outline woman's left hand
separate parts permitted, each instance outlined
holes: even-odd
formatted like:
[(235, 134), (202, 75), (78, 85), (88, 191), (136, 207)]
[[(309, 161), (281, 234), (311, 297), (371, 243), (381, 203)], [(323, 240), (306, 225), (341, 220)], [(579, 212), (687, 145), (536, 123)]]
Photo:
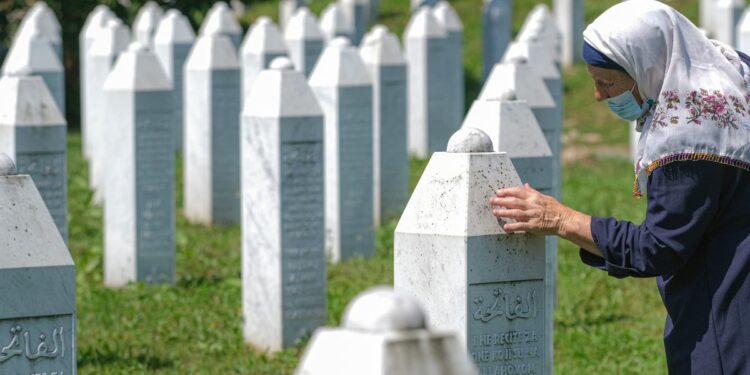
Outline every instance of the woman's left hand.
[(502, 219), (513, 219), (517, 223), (506, 223), (502, 228), (507, 232), (523, 231), (543, 235), (562, 235), (561, 230), (570, 213), (570, 209), (558, 202), (555, 198), (545, 195), (526, 184), (521, 187), (503, 189), (496, 191), (496, 196), (490, 199), (490, 203), (493, 207), (493, 215)]

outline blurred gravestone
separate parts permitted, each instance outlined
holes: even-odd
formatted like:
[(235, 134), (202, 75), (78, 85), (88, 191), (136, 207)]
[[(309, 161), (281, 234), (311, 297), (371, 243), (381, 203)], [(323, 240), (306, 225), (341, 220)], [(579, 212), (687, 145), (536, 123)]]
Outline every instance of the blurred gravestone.
[(295, 13), (288, 23), (284, 31), (284, 37), (288, 50), (290, 59), (295, 64), (295, 70), (302, 73), (307, 77), (309, 77), (319, 58), (324, 46), (324, 36), (313, 14), (305, 7), (300, 7)]
[(737, 49), (747, 54), (750, 53), (750, 6), (744, 12), (737, 26), (737, 36), (736, 34), (737, 42)]
[(241, 54), (243, 89), (243, 98), (247, 98), (252, 88), (254, 82), (260, 72), (268, 68), (273, 60), (278, 57), (287, 56), (287, 49), (282, 36), (279, 30), (268, 17), (262, 16), (255, 22), (246, 36), (242, 46)]
[(373, 183), (374, 215), (375, 225), (379, 225), (382, 220), (397, 217), (402, 211), (408, 196), (408, 168), (409, 164), (407, 150), (407, 114), (408, 110), (407, 95), (407, 67), (397, 38), (383, 26), (376, 26), (373, 31), (365, 36), (360, 47), (360, 54), (370, 74), (373, 84)]
[(351, 40), (354, 34), (354, 31), (348, 19), (341, 6), (336, 3), (331, 3), (322, 11), (320, 19), (320, 27), (325, 37), (327, 43), (338, 37), (345, 37)]
[(715, 21), (715, 39), (728, 45), (735, 48), (739, 45), (737, 45), (736, 31), (743, 13), (746, 7), (746, 0), (717, 0), (715, 7), (715, 13), (714, 17)]
[(14, 40), (22, 37), (26, 37), (26, 33), (33, 32), (36, 28), (52, 47), (58, 59), (62, 62), (62, 30), (60, 24), (51, 8), (43, 1), (37, 1), (29, 10), (24, 17), (19, 27)]
[(275, 59), (270, 68), (261, 72), (245, 102), (242, 124), (243, 192), (243, 216), (242, 259), (244, 330), (245, 340), (259, 348), (275, 352), (293, 345), (326, 321), (326, 266), (324, 244), (324, 125), (323, 114), (303, 75), (293, 70), (291, 61), (283, 57)]
[(175, 9), (169, 9), (161, 20), (155, 33), (153, 49), (173, 87), (174, 131), (173, 141), (175, 150), (182, 150), (183, 142), (183, 98), (184, 94), (183, 90), (184, 66), (195, 39), (195, 34), (187, 18)]
[(0, 354), (0, 373), (7, 374), (76, 374), (76, 326), (75, 265), (31, 178), (27, 175), (16, 175), (12, 161), (6, 155), (0, 154), (0, 234), (0, 256), (3, 260), (0, 270), (0, 289), (6, 297), (0, 307), (0, 334), (5, 335)]
[(511, 39), (512, 17), (512, 6), (510, 0), (484, 0), (482, 12), (482, 43), (483, 65), (483, 79), (486, 80), (495, 64), (500, 61)]
[(173, 283), (175, 275), (175, 179), (173, 141), (173, 96), (170, 82), (154, 53), (139, 42), (134, 42), (119, 58), (105, 82), (104, 89), (106, 109), (110, 125), (106, 130), (107, 148), (112, 152), (107, 159), (106, 186), (108, 197), (105, 203), (105, 230), (104, 285), (116, 287), (135, 281), (149, 283)]
[(371, 256), (374, 250), (373, 219), (373, 139), (372, 121), (373, 101), (372, 84), (367, 70), (357, 50), (344, 38), (338, 38), (331, 42), (323, 53), (309, 81), (325, 115), (326, 221), (326, 251), (333, 263), (356, 256)]
[(463, 63), (463, 25), (455, 10), (446, 0), (440, 0), (432, 10), (436, 20), (443, 26), (447, 33), (448, 39), (447, 57), (448, 69), (447, 78), (449, 90), (448, 90), (450, 114), (449, 115), (450, 127), (456, 129), (460, 127), (464, 114), (465, 86), (464, 68)]
[(283, 30), (285, 29), (287, 24), (298, 8), (306, 6), (307, 0), (280, 0), (279, 7), (279, 23)]
[(67, 221), (66, 122), (42, 79), (36, 76), (24, 76), (22, 72), (8, 72), (0, 80), (0, 152), (7, 154), (15, 161), (19, 173), (31, 176), (64, 241), (68, 239)]
[(554, 10), (556, 19), (562, 35), (562, 61), (565, 66), (570, 66), (576, 61), (581, 60), (581, 52), (583, 44), (584, 12), (583, 0), (554, 0)]
[(161, 19), (164, 14), (163, 10), (153, 1), (149, 1), (141, 7), (135, 17), (132, 28), (133, 30), (133, 40), (137, 41), (151, 49), (154, 47), (154, 36)]
[(184, 88), (184, 169), (184, 215), (192, 222), (207, 224), (219, 223), (228, 224), (240, 222), (240, 169), (239, 130), (241, 99), (240, 69), (236, 49), (228, 37), (217, 32), (199, 35), (185, 65)]
[(234, 46), (235, 50), (239, 49), (241, 43), (243, 31), (233, 12), (224, 1), (219, 1), (214, 3), (207, 13), (199, 31), (200, 35), (221, 34), (227, 36)]
[(91, 70), (88, 62), (91, 55), (90, 50), (94, 40), (106, 26), (107, 22), (112, 15), (110, 9), (103, 5), (98, 5), (88, 16), (79, 35), (79, 73), (80, 101), (81, 139), (83, 155), (86, 159), (90, 159), (90, 150), (88, 145), (89, 139), (87, 123), (89, 119), (88, 111), (91, 94), (87, 93), (90, 88), (87, 82)]
[(345, 17), (352, 29), (352, 34), (350, 38), (351, 42), (355, 45), (359, 44), (368, 26), (370, 19), (369, 21), (370, 3), (366, 0), (339, 0), (338, 5), (341, 9)]

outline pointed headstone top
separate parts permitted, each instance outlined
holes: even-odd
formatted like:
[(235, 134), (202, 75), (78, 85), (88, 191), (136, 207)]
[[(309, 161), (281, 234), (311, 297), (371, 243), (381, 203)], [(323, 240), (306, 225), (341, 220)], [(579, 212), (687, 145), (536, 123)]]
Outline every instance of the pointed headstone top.
[(164, 13), (162, 9), (153, 1), (149, 1), (140, 8), (134, 20), (133, 26), (133, 30), (138, 31), (147, 31), (154, 30), (158, 25)]
[(493, 145), (489, 136), (483, 131), (479, 129), (471, 127), (465, 127), (460, 129), (452, 135), (448, 142), (447, 148), (447, 152), (452, 153), (476, 153), (493, 152)]
[(287, 47), (279, 29), (268, 17), (262, 16), (254, 23), (242, 44), (241, 50), (243, 55), (258, 55), (270, 53), (271, 54), (279, 54), (287, 52)]
[(187, 18), (175, 9), (169, 9), (160, 21), (154, 37), (154, 45), (191, 44), (195, 41), (195, 33)]
[(130, 33), (126, 25), (124, 25), (118, 18), (110, 18), (105, 27), (94, 40), (91, 46), (90, 52), (91, 56), (98, 56), (102, 57), (107, 56), (113, 56), (126, 49), (130, 41)]
[(324, 38), (322, 31), (314, 16), (307, 7), (300, 7), (295, 12), (291, 19), (289, 21), (284, 32), (285, 39), (290, 40), (323, 40)]
[(26, 23), (31, 21), (39, 23), (42, 33), (49, 39), (51, 43), (61, 43), (61, 26), (52, 9), (43, 1), (37, 1), (30, 9), (23, 20), (19, 28), (20, 30), (24, 29)]
[(9, 156), (4, 153), (0, 153), (0, 176), (8, 176), (16, 174), (16, 167), (14, 162)]
[(185, 69), (190, 70), (205, 70), (203, 71), (218, 69), (239, 69), (240, 66), (236, 50), (234, 45), (227, 35), (219, 34), (211, 34), (207, 35), (201, 34), (197, 39), (190, 52), (185, 64)]
[(360, 48), (360, 54), (364, 62), (369, 65), (405, 65), (406, 62), (400, 47), (399, 41), (395, 35), (389, 32), (386, 26), (378, 25), (369, 33), (362, 40)]
[(532, 108), (542, 108), (555, 107), (555, 103), (553, 98), (536, 69), (525, 62), (526, 60), (520, 57), (509, 62), (501, 63), (495, 65), (482, 90), (479, 96), (480, 99), (497, 99), (508, 89), (514, 89), (518, 98), (527, 101)]
[(302, 73), (295, 71), (291, 60), (285, 57), (280, 57), (273, 60), (269, 69), (263, 71), (258, 75), (248, 96), (245, 100), (253, 105), (244, 105), (243, 116), (276, 118), (281, 117), (298, 117), (323, 116), (323, 113), (315, 96)]
[(447, 31), (434, 16), (430, 7), (422, 6), (415, 12), (406, 28), (405, 34), (406, 38), (411, 39), (434, 38), (445, 38), (447, 35)]
[(549, 55), (547, 50), (540, 44), (531, 42), (523, 42), (517, 41), (510, 44), (506, 50), (505, 54), (502, 61), (506, 62), (523, 61), (522, 63), (531, 62), (542, 78), (549, 79), (560, 79), (560, 73), (555, 64), (553, 57)]
[(64, 126), (66, 122), (52, 95), (43, 80), (40, 76), (7, 76), (0, 78), (0, 125), (21, 126), (46, 126), (59, 125)]
[(242, 34), (242, 29), (233, 12), (225, 2), (221, 1), (214, 4), (207, 14), (200, 28), (200, 34), (204, 35), (220, 33), (221, 34)]
[(148, 49), (145, 45), (139, 42), (132, 42), (126, 51), (121, 54), (104, 83), (104, 89), (107, 91), (162, 91), (171, 90), (172, 86), (155, 54)]
[(442, 0), (435, 5), (433, 9), (433, 13), (437, 20), (445, 27), (448, 32), (459, 32), (463, 31), (463, 26), (460, 18), (453, 7), (452, 7), (448, 1)]
[(346, 15), (341, 7), (335, 3), (331, 3), (322, 11), (320, 19), (320, 27), (328, 36), (330, 38), (334, 37), (338, 33), (352, 33), (352, 26), (348, 20)]
[(45, 72), (62, 72), (64, 68), (49, 40), (44, 36), (39, 28), (31, 24), (27, 25), (26, 34), (15, 40), (9, 51), (3, 64), (3, 73), (8, 74), (19, 73), (28, 70), (36, 73)]
[(111, 10), (106, 6), (101, 4), (96, 6), (87, 18), (84, 24), (82, 34), (85, 39), (94, 39), (101, 30), (105, 28), (108, 20), (113, 17)]
[(342, 328), (358, 331), (377, 333), (423, 329), (427, 329), (427, 317), (419, 302), (411, 296), (401, 293), (395, 292), (392, 287), (379, 286), (370, 288), (357, 296), (348, 304), (342, 318)]
[(314, 87), (329, 87), (358, 86), (371, 85), (370, 76), (356, 48), (352, 46), (349, 40), (343, 37), (338, 37), (329, 43), (321, 55), (309, 79), (310, 85)]

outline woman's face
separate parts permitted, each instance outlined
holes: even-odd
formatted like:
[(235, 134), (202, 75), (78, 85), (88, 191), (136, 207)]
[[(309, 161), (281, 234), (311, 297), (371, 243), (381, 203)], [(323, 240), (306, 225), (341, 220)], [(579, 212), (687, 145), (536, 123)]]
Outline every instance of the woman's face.
[(597, 101), (603, 101), (609, 98), (617, 96), (627, 91), (631, 90), (639, 105), (644, 103), (636, 86), (634, 89), (635, 82), (628, 74), (620, 70), (603, 68), (587, 65), (588, 71), (595, 83), (595, 97)]

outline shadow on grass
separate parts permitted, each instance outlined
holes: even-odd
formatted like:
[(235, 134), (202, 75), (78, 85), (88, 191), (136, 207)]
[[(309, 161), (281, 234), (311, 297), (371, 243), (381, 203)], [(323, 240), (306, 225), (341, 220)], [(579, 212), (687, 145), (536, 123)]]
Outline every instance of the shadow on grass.
[(79, 357), (77, 363), (78, 368), (82, 369), (88, 366), (132, 368), (144, 367), (149, 370), (157, 370), (170, 368), (174, 368), (174, 361), (170, 359), (166, 359), (143, 354), (139, 354), (134, 356), (125, 357), (120, 354), (107, 349), (107, 350), (88, 351), (79, 352)]

